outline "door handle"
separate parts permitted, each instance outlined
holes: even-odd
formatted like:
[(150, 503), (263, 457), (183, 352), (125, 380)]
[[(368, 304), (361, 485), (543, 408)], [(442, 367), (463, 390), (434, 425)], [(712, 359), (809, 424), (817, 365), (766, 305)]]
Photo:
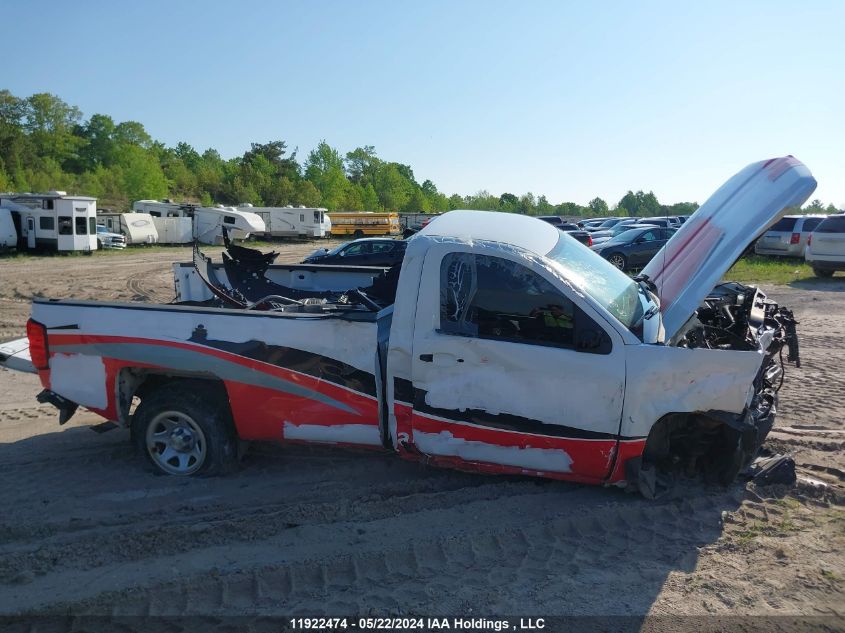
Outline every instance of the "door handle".
[(439, 366), (447, 366), (456, 363), (464, 363), (464, 358), (456, 358), (453, 354), (442, 352), (438, 353), (428, 353), (420, 354), (419, 357), (420, 361), (433, 363)]

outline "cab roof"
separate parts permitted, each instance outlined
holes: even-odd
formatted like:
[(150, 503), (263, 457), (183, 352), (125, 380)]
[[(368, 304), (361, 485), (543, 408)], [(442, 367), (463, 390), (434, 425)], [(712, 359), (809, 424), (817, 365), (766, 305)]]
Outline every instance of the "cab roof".
[(509, 244), (539, 254), (546, 254), (558, 243), (561, 233), (555, 226), (536, 218), (513, 213), (471, 210), (453, 210), (434, 219), (416, 235), (450, 237), (468, 241), (488, 241)]

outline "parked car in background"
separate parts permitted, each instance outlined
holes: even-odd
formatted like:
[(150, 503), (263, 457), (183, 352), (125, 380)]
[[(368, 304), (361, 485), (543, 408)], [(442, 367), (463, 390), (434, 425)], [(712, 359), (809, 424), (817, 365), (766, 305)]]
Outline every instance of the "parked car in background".
[(780, 219), (765, 233), (757, 240), (754, 248), (755, 254), (789, 257), (803, 257), (809, 236), (822, 222), (826, 216), (818, 215), (787, 215)]
[(655, 216), (653, 217), (643, 217), (637, 219), (637, 224), (659, 226), (667, 228), (680, 228), (680, 221), (672, 216)]
[(845, 214), (830, 215), (821, 221), (808, 238), (804, 255), (806, 261), (812, 268), (815, 275), (821, 277), (831, 277), (835, 271), (845, 271)]
[(564, 221), (560, 216), (538, 216), (539, 219), (556, 227), (561, 231), (566, 233), (578, 241), (587, 246), (592, 246), (592, 240), (589, 232), (580, 228), (577, 224)]
[(643, 225), (636, 223), (625, 224), (619, 223), (610, 230), (592, 233), (591, 236), (594, 246), (604, 243), (633, 228), (661, 228), (654, 225)]
[(104, 225), (96, 225), (96, 231), (97, 245), (98, 249), (124, 249), (126, 246), (126, 239), (124, 235), (110, 232)]
[(592, 247), (592, 250), (606, 259), (617, 268), (624, 271), (644, 267), (663, 246), (674, 233), (675, 229), (652, 226), (648, 227), (632, 228), (601, 244)]
[(610, 217), (612, 218), (607, 218), (602, 222), (587, 229), (591, 232), (602, 230), (606, 230), (612, 228), (621, 221), (625, 219), (621, 217)]
[(313, 264), (337, 264), (354, 266), (379, 266), (388, 267), (400, 263), (404, 257), (407, 241), (387, 238), (363, 238), (357, 240), (346, 242), (333, 249), (319, 249), (304, 259), (302, 263)]
[(585, 230), (596, 228), (606, 220), (606, 218), (593, 218), (591, 219), (587, 219), (581, 220), (576, 223), (579, 227)]
[(593, 242), (591, 234), (589, 232), (579, 228), (575, 223), (564, 223), (557, 227), (559, 230), (566, 233), (586, 246), (592, 246)]
[(541, 220), (554, 226), (558, 227), (566, 222), (559, 216), (537, 216), (537, 219)]
[(611, 237), (620, 233), (633, 225), (638, 223), (638, 218), (625, 218), (616, 223), (613, 227), (591, 231), (591, 235), (594, 243), (600, 238), (605, 241)]

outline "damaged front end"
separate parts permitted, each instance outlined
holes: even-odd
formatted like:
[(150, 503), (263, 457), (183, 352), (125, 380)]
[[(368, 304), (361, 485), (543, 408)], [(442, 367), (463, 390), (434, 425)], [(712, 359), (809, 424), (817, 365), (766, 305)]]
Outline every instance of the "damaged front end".
[(764, 357), (750, 387), (745, 408), (740, 414), (712, 409), (690, 413), (673, 413), (662, 418), (651, 428), (640, 463), (629, 465), (628, 482), (635, 482), (644, 495), (652, 498), (669, 489), (679, 477), (701, 477), (706, 481), (728, 484), (750, 466), (773, 426), (778, 404), (778, 392), (783, 384), (785, 361), (800, 367), (796, 322), (791, 311), (770, 300), (757, 288), (731, 282), (718, 285), (704, 301), (690, 321), (668, 345), (680, 348), (756, 352)]

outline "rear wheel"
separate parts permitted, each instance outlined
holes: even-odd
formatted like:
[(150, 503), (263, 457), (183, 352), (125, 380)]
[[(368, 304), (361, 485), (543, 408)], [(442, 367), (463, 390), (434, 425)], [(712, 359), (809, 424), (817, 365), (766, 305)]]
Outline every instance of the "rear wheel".
[(813, 267), (813, 271), (814, 275), (821, 278), (829, 278), (834, 274), (834, 270), (826, 270)]
[(359, 229), (354, 231), (353, 236), (355, 239), (359, 239), (363, 237), (363, 231)]
[(627, 261), (624, 255), (620, 253), (614, 253), (607, 257), (609, 262), (617, 268), (623, 271), (626, 270), (627, 265)]
[(156, 472), (177, 476), (212, 475), (228, 472), (236, 468), (238, 460), (238, 443), (227, 404), (215, 394), (213, 389), (195, 381), (181, 381), (160, 386), (143, 398), (132, 419), (132, 434), (137, 450), (143, 454)]
[(102, 250), (103, 249), (103, 245), (100, 239), (97, 239), (97, 246), (98, 250)]

